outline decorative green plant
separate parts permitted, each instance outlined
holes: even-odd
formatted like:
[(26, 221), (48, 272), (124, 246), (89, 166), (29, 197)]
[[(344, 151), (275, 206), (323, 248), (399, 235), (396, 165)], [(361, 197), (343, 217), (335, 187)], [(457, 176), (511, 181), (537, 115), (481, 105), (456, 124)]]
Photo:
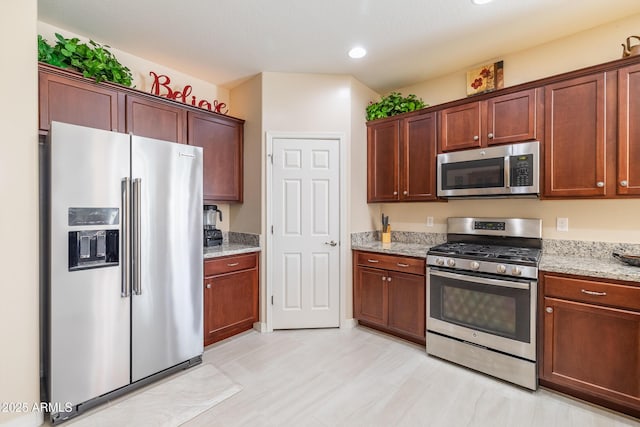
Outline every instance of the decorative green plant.
[(382, 97), (380, 101), (376, 103), (370, 103), (366, 109), (366, 116), (367, 120), (372, 120), (391, 116), (402, 113), (414, 111), (425, 107), (426, 105), (421, 98), (417, 98), (413, 93), (404, 98), (399, 92), (391, 92), (388, 96)]
[(103, 46), (91, 40), (89, 42), (90, 46), (76, 38), (67, 39), (56, 32), (57, 43), (51, 47), (42, 36), (38, 34), (38, 60), (58, 67), (74, 69), (82, 73), (85, 77), (92, 78), (99, 82), (106, 80), (126, 86), (131, 87), (133, 77), (129, 68), (122, 65), (108, 49), (107, 45)]

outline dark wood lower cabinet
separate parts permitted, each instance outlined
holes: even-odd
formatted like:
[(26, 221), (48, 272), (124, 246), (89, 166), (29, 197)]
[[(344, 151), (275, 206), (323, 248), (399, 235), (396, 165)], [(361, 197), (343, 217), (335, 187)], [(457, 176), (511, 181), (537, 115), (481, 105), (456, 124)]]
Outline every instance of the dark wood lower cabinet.
[[(421, 344), (425, 344), (425, 274), (416, 273), (416, 271), (425, 272), (425, 260), (416, 258), (398, 257), (367, 252), (353, 251), (354, 317), (362, 324), (412, 341)], [(375, 265), (385, 268), (369, 267)]]
[(259, 320), (258, 297), (258, 285), (259, 281), (258, 268), (258, 253), (253, 253), (212, 259), (205, 261), (204, 300), (204, 345), (206, 346), (252, 328), (254, 323)]
[(539, 384), (640, 418), (640, 287), (578, 277), (543, 273), (542, 278), (543, 295), (540, 325), (543, 329), (542, 359)]

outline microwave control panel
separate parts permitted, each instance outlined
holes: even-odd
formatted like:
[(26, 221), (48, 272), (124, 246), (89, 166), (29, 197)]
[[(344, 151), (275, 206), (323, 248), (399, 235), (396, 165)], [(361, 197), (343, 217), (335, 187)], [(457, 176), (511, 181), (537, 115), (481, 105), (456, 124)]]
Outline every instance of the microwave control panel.
[(533, 154), (524, 154), (522, 155), (510, 156), (510, 187), (523, 187), (532, 186), (534, 182)]

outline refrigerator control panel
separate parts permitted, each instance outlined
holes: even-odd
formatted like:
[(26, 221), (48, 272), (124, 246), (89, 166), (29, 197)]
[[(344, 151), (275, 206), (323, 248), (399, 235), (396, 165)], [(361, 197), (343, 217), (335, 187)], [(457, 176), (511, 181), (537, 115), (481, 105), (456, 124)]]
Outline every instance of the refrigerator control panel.
[(68, 265), (69, 271), (83, 270), (84, 269), (114, 266), (119, 264), (119, 230), (95, 230), (69, 231), (69, 250)]

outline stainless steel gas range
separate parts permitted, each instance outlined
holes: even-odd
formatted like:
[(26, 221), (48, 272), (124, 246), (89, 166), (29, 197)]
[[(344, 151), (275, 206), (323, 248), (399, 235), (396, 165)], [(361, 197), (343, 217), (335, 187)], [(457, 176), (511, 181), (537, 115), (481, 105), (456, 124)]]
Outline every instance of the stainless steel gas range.
[(448, 218), (447, 243), (432, 247), (427, 254), (427, 353), (494, 376), (533, 390), (537, 389), (536, 354), (536, 310), (538, 263), (540, 258), (542, 224), (540, 219), (472, 218)]

